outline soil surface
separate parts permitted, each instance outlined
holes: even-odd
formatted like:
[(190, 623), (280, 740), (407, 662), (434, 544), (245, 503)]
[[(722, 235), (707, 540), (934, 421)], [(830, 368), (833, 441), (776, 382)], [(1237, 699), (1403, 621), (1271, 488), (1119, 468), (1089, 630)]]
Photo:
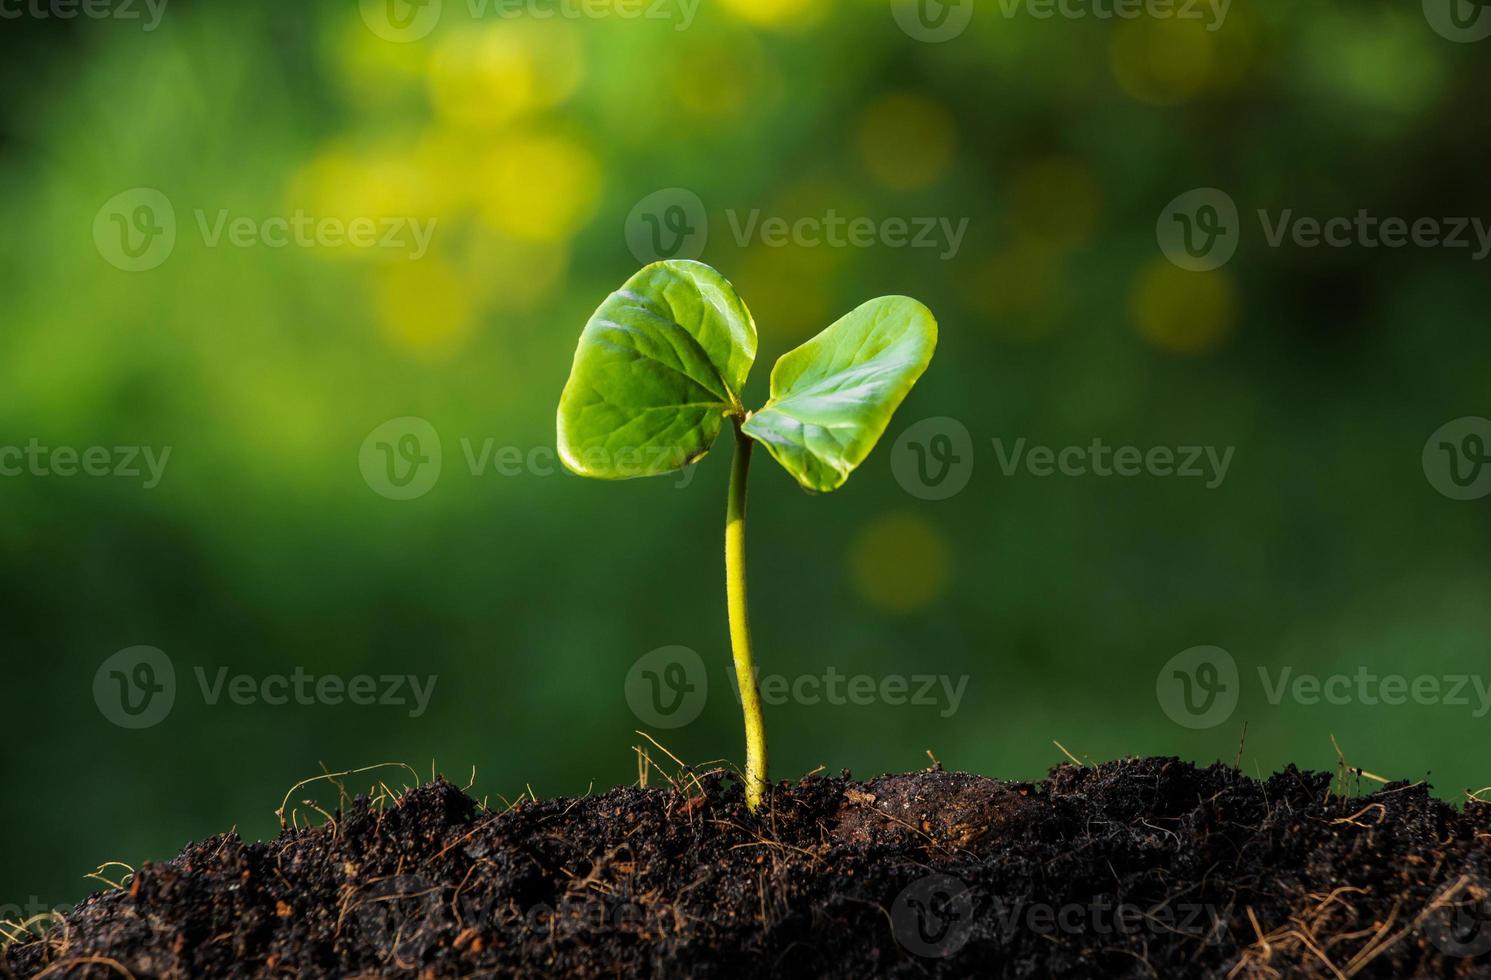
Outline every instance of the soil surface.
[(745, 811), (739, 787), (721, 773), (681, 779), (680, 789), (619, 789), (587, 798), (532, 801), (491, 812), (445, 781), (373, 801), (360, 798), (268, 843), (245, 843), (232, 833), (191, 845), (173, 860), (145, 865), (120, 889), (95, 894), (39, 939), (11, 945), (0, 958), (0, 976), (94, 977), (331, 976), (927, 976), (1491, 977), (1491, 804), (1447, 805), (1419, 785), (1390, 784), (1368, 795), (1342, 799), (1331, 774), (1286, 770), (1261, 783), (1221, 764), (1202, 770), (1172, 758), (1057, 767), (1043, 783), (1013, 783), (938, 770), (855, 781), (845, 775), (780, 785), (759, 816)]

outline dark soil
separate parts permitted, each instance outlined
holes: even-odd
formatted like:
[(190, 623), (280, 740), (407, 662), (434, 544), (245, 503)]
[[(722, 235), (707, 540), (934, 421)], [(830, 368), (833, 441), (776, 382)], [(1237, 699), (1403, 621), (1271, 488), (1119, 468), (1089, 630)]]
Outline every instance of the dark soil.
[(1349, 800), (1334, 794), (1332, 775), (1286, 770), (1261, 783), (1220, 764), (1203, 770), (1169, 758), (1055, 768), (1042, 784), (1008, 783), (968, 774), (932, 771), (860, 781), (823, 777), (777, 788), (767, 813), (749, 815), (737, 786), (719, 774), (688, 781), (693, 790), (621, 789), (588, 798), (526, 802), (504, 812), (488, 812), (452, 785), (438, 781), (377, 805), (360, 798), (315, 827), (288, 830), (272, 843), (245, 843), (232, 833), (189, 846), (175, 860), (144, 865), (122, 889), (93, 895), (43, 938), (10, 947), (0, 959), (0, 976), (101, 977), (308, 976), (877, 976), (1491, 976), (1490, 804), (1446, 805), (1420, 785), (1394, 784)]

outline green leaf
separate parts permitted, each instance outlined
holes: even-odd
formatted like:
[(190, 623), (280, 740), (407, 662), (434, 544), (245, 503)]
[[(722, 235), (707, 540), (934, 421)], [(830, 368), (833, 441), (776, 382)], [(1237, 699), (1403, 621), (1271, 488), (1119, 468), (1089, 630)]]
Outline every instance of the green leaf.
[(677, 260), (655, 263), (642, 269), (603, 302), (584, 328), (557, 412), (558, 451), (566, 467), (581, 475), (609, 479), (651, 476), (676, 470), (706, 454), (730, 414), (743, 414), (739, 394), (756, 354), (757, 336), (753, 319), (729, 282), (704, 263)]
[(895, 411), (930, 362), (937, 340), (936, 320), (924, 305), (908, 297), (886, 296), (865, 303), (777, 362), (771, 375), (771, 400), (743, 424), (743, 431), (766, 446), (771, 455), (809, 492), (827, 492), (838, 488), (873, 449)]

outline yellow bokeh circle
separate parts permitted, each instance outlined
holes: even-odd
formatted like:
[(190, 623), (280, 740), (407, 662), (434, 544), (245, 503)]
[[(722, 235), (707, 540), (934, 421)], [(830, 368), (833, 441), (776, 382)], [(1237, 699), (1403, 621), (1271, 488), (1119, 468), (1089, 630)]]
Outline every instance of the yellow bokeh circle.
[(551, 107), (566, 101), (579, 87), (583, 73), (583, 51), (574, 25), (550, 21), (506, 21), (496, 24), (460, 31), (443, 40), (429, 61), (427, 81), (429, 96), (439, 118), (451, 124), (476, 129), (487, 129), (505, 124), (532, 110)]
[(957, 141), (956, 124), (951, 112), (941, 104), (916, 94), (898, 93), (886, 96), (872, 104), (861, 115), (858, 136), (859, 148), (869, 174), (884, 186), (899, 190), (912, 190), (931, 185), (945, 175), (952, 161)]
[(578, 142), (562, 136), (525, 136), (499, 142), (482, 162), (477, 177), (481, 217), (490, 227), (518, 239), (537, 241), (567, 241), (593, 216), (600, 194), (601, 168), (593, 154)]
[(821, 21), (828, 7), (828, 0), (720, 0), (721, 5), (738, 18), (749, 23), (785, 31), (798, 31), (811, 28)]
[(1075, 248), (1089, 243), (1097, 230), (1101, 199), (1099, 186), (1091, 170), (1079, 160), (1066, 157), (1053, 157), (1032, 161), (1015, 174), (1011, 189), (1011, 220), (1019, 237), (1055, 248)]
[(416, 261), (391, 262), (379, 269), (376, 293), (378, 313), (384, 334), (395, 348), (424, 360), (440, 360), (455, 354), (464, 345), (472, 330), (473, 303), (468, 284), (458, 271), (433, 254)]
[(1216, 348), (1232, 333), (1237, 315), (1236, 287), (1230, 274), (1221, 269), (1205, 272), (1186, 271), (1160, 258), (1143, 268), (1136, 279), (1131, 297), (1131, 310), (1138, 332), (1154, 347), (1171, 353), (1200, 354)]
[(1212, 79), (1216, 66), (1216, 41), (1201, 21), (1147, 17), (1125, 22), (1115, 29), (1110, 47), (1110, 62), (1113, 73), (1121, 88), (1132, 98), (1151, 105), (1166, 106), (1179, 104), (1196, 96)]
[(850, 571), (855, 588), (869, 602), (888, 612), (904, 614), (923, 610), (944, 593), (951, 578), (951, 549), (946, 537), (939, 529), (921, 517), (908, 513), (881, 515), (858, 532), (850, 550)]

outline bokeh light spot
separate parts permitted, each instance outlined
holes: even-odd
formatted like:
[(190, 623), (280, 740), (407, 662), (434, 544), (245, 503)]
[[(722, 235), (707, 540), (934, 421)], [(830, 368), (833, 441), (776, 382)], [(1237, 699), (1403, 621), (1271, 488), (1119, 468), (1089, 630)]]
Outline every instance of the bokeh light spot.
[(488, 156), (478, 175), (482, 217), (492, 228), (519, 239), (538, 241), (567, 241), (593, 216), (600, 192), (601, 172), (599, 163), (587, 149), (569, 138), (556, 136), (527, 136), (500, 142)]
[(680, 106), (694, 115), (725, 118), (737, 116), (749, 105), (776, 101), (775, 84), (771, 93), (763, 92), (768, 74), (766, 59), (758, 41), (749, 35), (704, 43), (681, 51), (673, 80), (674, 92)]
[(516, 21), (455, 33), (441, 43), (430, 62), (428, 81), (430, 97), (438, 115), (451, 124), (478, 129), (488, 129), (506, 124), (532, 109), (557, 105), (569, 97), (579, 85), (583, 66), (578, 42), (565, 25), (546, 22)]
[(861, 117), (859, 131), (859, 148), (870, 174), (883, 185), (898, 190), (912, 190), (930, 185), (943, 176), (949, 168), (957, 141), (956, 124), (951, 112), (941, 104), (916, 94), (896, 93), (882, 98), (868, 107)]
[(384, 104), (400, 99), (410, 92), (418, 93), (427, 70), (430, 50), (423, 44), (391, 44), (367, 29), (366, 25), (354, 11), (333, 38), (333, 52), (345, 94), (361, 107), (381, 111)]
[(1208, 272), (1193, 272), (1181, 269), (1162, 259), (1157, 259), (1139, 273), (1131, 298), (1131, 309), (1135, 324), (1141, 335), (1156, 348), (1172, 353), (1199, 354), (1215, 349), (1233, 330), (1237, 312), (1236, 289), (1231, 275), (1220, 269)]
[(994, 332), (1001, 339), (1026, 342), (1042, 339), (1056, 330), (1069, 306), (1062, 257), (1052, 249), (1018, 244), (1000, 250), (968, 266), (961, 285), (970, 305), (988, 318)]
[[(785, 244), (758, 232), (738, 264), (739, 272), (731, 281), (749, 297), (760, 335), (767, 341), (785, 346), (797, 345), (822, 330), (848, 309), (833, 309), (843, 273), (865, 257), (865, 249), (848, 248), (844, 227), (832, 234), (824, 227), (804, 228), (808, 236), (789, 235)], [(757, 222), (770, 218), (785, 219), (795, 225), (802, 221), (829, 222), (829, 211), (839, 223), (870, 212), (866, 203), (838, 179), (817, 175), (797, 179), (780, 189), (757, 217)], [(735, 215), (734, 221), (748, 222), (748, 215)]]
[(911, 513), (881, 515), (862, 529), (851, 546), (850, 563), (853, 582), (861, 595), (879, 608), (894, 613), (911, 613), (924, 609), (944, 593), (951, 575), (951, 549), (945, 535), (929, 522)]
[(516, 240), (481, 227), (475, 227), (456, 262), (484, 308), (496, 311), (528, 311), (550, 296), (563, 282), (568, 269), (569, 251), (564, 244)]
[[(1375, 18), (1341, 15), (1325, 17), (1311, 24), (1311, 34), (1322, 43), (1329, 42), (1333, 57), (1309, 59), (1300, 74), (1341, 102), (1341, 111), (1360, 116), (1385, 112), (1408, 117), (1423, 110), (1442, 94), (1447, 64), (1438, 57), (1440, 40), (1401, 14), (1387, 15)], [(1369, 117), (1359, 120), (1365, 128), (1374, 129), (1397, 120)]]
[(377, 293), (378, 311), (385, 335), (396, 348), (424, 360), (437, 361), (451, 356), (463, 346), (471, 331), (473, 307), (469, 286), (458, 271), (436, 256), (431, 255), (417, 261), (391, 262), (379, 269)]
[(1144, 17), (1125, 22), (1116, 28), (1110, 45), (1110, 63), (1115, 77), (1122, 89), (1131, 97), (1147, 104), (1165, 106), (1178, 104), (1194, 97), (1206, 86), (1213, 73), (1215, 61), (1214, 39), (1200, 20)]
[(828, 6), (827, 0), (721, 0), (723, 6), (739, 19), (755, 25), (769, 27), (789, 32), (809, 29), (821, 21)]
[(1018, 236), (1057, 248), (1074, 248), (1089, 243), (1097, 229), (1101, 198), (1099, 188), (1091, 170), (1073, 158), (1058, 157), (1038, 160), (1029, 164), (1016, 174), (1012, 186), (1012, 221)]
[[(434, 194), (418, 158), (395, 143), (369, 148), (330, 146), (299, 169), (291, 178), (286, 189), (284, 213), (291, 218), (302, 216), (313, 223), (332, 218), (344, 225), (356, 221), (398, 220), (400, 238), (409, 239), (408, 222), (436, 228), (440, 202)], [(363, 259), (387, 255), (384, 248), (331, 247), (310, 249), (315, 257), (327, 259)]]
[(739, 259), (739, 273), (731, 279), (740, 292), (751, 297), (750, 304), (760, 335), (785, 345), (798, 343), (824, 329), (837, 316), (831, 307), (831, 290), (842, 262), (828, 247), (809, 248), (797, 245), (771, 247), (757, 243)]

